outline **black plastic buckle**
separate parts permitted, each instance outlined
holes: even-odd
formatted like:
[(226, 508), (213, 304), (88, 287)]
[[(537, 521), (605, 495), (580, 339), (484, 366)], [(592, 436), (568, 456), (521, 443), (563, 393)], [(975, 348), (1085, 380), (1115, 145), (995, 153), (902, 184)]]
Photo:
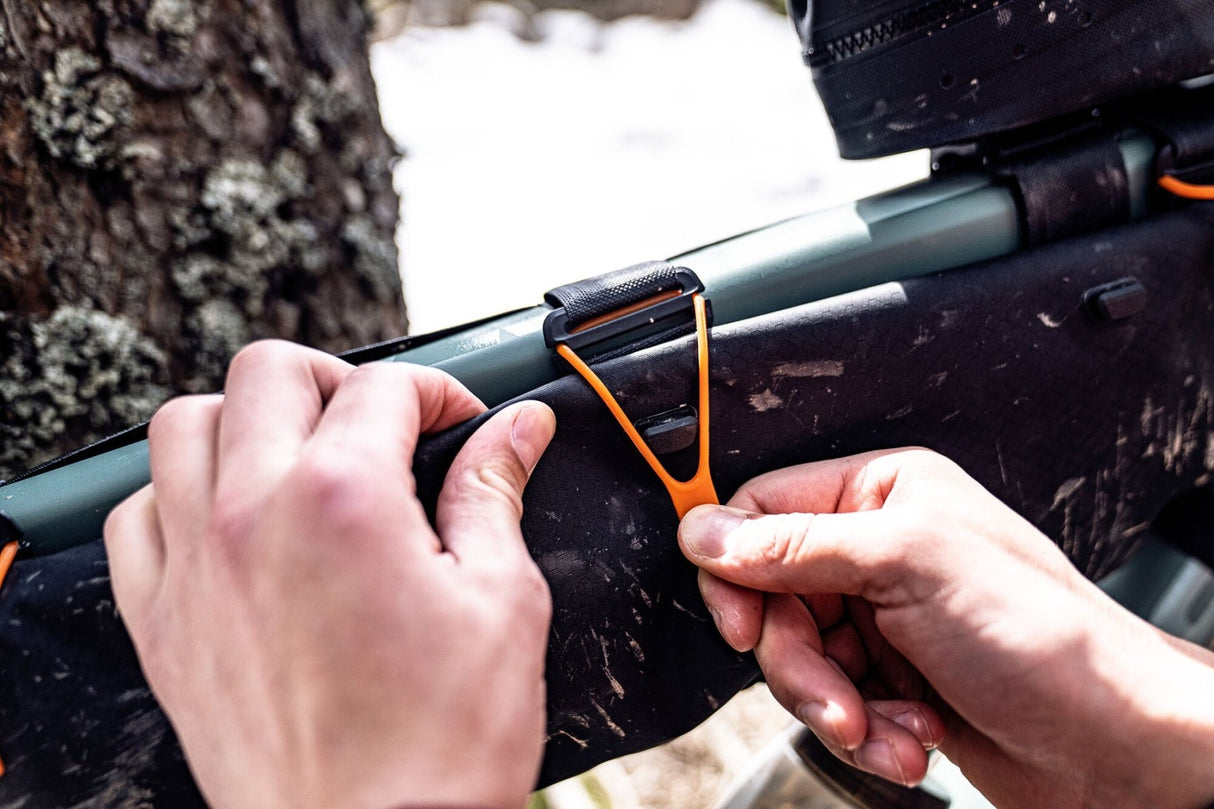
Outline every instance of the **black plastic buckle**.
[[(618, 316), (606, 315), (603, 320), (569, 330), (566, 309), (558, 306), (546, 316), (542, 329), (546, 345), (550, 350), (562, 343), (586, 357), (587, 361), (603, 358), (606, 354), (626, 353), (625, 347), (645, 344), (646, 340), (666, 335), (676, 329), (694, 327), (693, 296), (704, 291), (704, 285), (692, 270), (685, 268), (675, 268), (675, 277), (679, 284), (678, 290), (670, 290), (666, 296), (656, 294), (654, 302), (639, 308), (625, 307)], [(707, 311), (711, 319), (711, 306)]]

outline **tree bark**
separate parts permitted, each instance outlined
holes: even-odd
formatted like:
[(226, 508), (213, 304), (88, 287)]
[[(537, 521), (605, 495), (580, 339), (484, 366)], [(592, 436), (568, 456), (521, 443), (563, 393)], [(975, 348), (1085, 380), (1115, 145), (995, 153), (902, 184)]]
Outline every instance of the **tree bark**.
[(396, 151), (382, 128), (366, 51), (369, 17), (360, 2), (338, 0), (0, 0), (0, 415), (0, 477), (146, 418), (170, 393), (217, 390), (229, 356), (250, 340), (275, 335), (334, 351), (404, 333), (405, 313), (393, 239), (399, 206), (389, 173)]

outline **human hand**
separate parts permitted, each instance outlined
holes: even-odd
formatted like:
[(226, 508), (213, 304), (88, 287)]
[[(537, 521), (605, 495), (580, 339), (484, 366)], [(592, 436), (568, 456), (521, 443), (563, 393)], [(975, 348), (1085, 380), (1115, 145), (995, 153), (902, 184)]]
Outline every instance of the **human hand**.
[(949, 461), (925, 450), (909, 450), (857, 456), (778, 471), (749, 482), (724, 507), (706, 506), (690, 511), (680, 526), (679, 542), (688, 558), (701, 567), (701, 590), (724, 638), (740, 651), (753, 648), (774, 695), (843, 760), (908, 786), (923, 779), (929, 747), (939, 746), (999, 807), (1206, 806), (1214, 797), (1214, 655), (1166, 636), (1122, 609), (1078, 573), (1052, 543)]
[(411, 466), (418, 434), (443, 429), (483, 412), (484, 406), (452, 378), (433, 369), (385, 363), (355, 368), (333, 357), (283, 343), (259, 343), (241, 352), (230, 366), (225, 395), (181, 398), (168, 403), (150, 423), (152, 484), (115, 509), (105, 528), (115, 596), (150, 684), (170, 717), (203, 794), (216, 809), (251, 807), (393, 809), (407, 805), (472, 805), (495, 809), (521, 808), (537, 777), (545, 728), (543, 667), (551, 609), (547, 586), (523, 545), (519, 525), (522, 489), (554, 432), (553, 412), (538, 403), (519, 404), (493, 417), (470, 438), (446, 476), (433, 531), (415, 494)]

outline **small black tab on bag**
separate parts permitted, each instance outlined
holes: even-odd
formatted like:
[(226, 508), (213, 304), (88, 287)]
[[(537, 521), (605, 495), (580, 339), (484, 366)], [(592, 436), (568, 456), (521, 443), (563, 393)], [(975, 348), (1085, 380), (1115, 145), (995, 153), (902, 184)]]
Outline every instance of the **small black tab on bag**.
[(1148, 296), (1145, 287), (1134, 277), (1126, 277), (1087, 291), (1083, 297), (1084, 303), (1097, 318), (1106, 322), (1114, 322), (1127, 319), (1144, 310), (1147, 306)]

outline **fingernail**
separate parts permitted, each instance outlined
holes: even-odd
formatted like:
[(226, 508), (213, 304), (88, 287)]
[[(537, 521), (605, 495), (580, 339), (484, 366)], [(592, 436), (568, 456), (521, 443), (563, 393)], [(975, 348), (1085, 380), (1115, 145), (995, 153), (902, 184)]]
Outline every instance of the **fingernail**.
[(797, 709), (797, 716), (816, 736), (825, 743), (834, 747), (846, 749), (842, 733), (840, 729), (841, 714), (837, 705), (833, 703), (816, 701), (810, 701), (801, 704)]
[(893, 746), (889, 740), (882, 738), (867, 741), (858, 748), (855, 754), (855, 760), (858, 767), (869, 772), (876, 774), (904, 785), (907, 783), (904, 774), (895, 754)]
[(519, 407), (512, 424), (511, 441), (521, 463), (530, 475), (539, 461), (551, 440), (555, 430), (555, 416), (547, 406), (539, 403), (527, 403)]
[(700, 558), (714, 559), (723, 555), (726, 550), (726, 541), (729, 535), (748, 519), (746, 513), (732, 508), (717, 506), (700, 506), (689, 512), (680, 525), (679, 534), (689, 551)]
[(913, 734), (926, 750), (931, 750), (938, 746), (938, 741), (932, 737), (930, 726), (923, 714), (916, 708), (912, 708), (904, 712), (891, 717), (893, 721)]

